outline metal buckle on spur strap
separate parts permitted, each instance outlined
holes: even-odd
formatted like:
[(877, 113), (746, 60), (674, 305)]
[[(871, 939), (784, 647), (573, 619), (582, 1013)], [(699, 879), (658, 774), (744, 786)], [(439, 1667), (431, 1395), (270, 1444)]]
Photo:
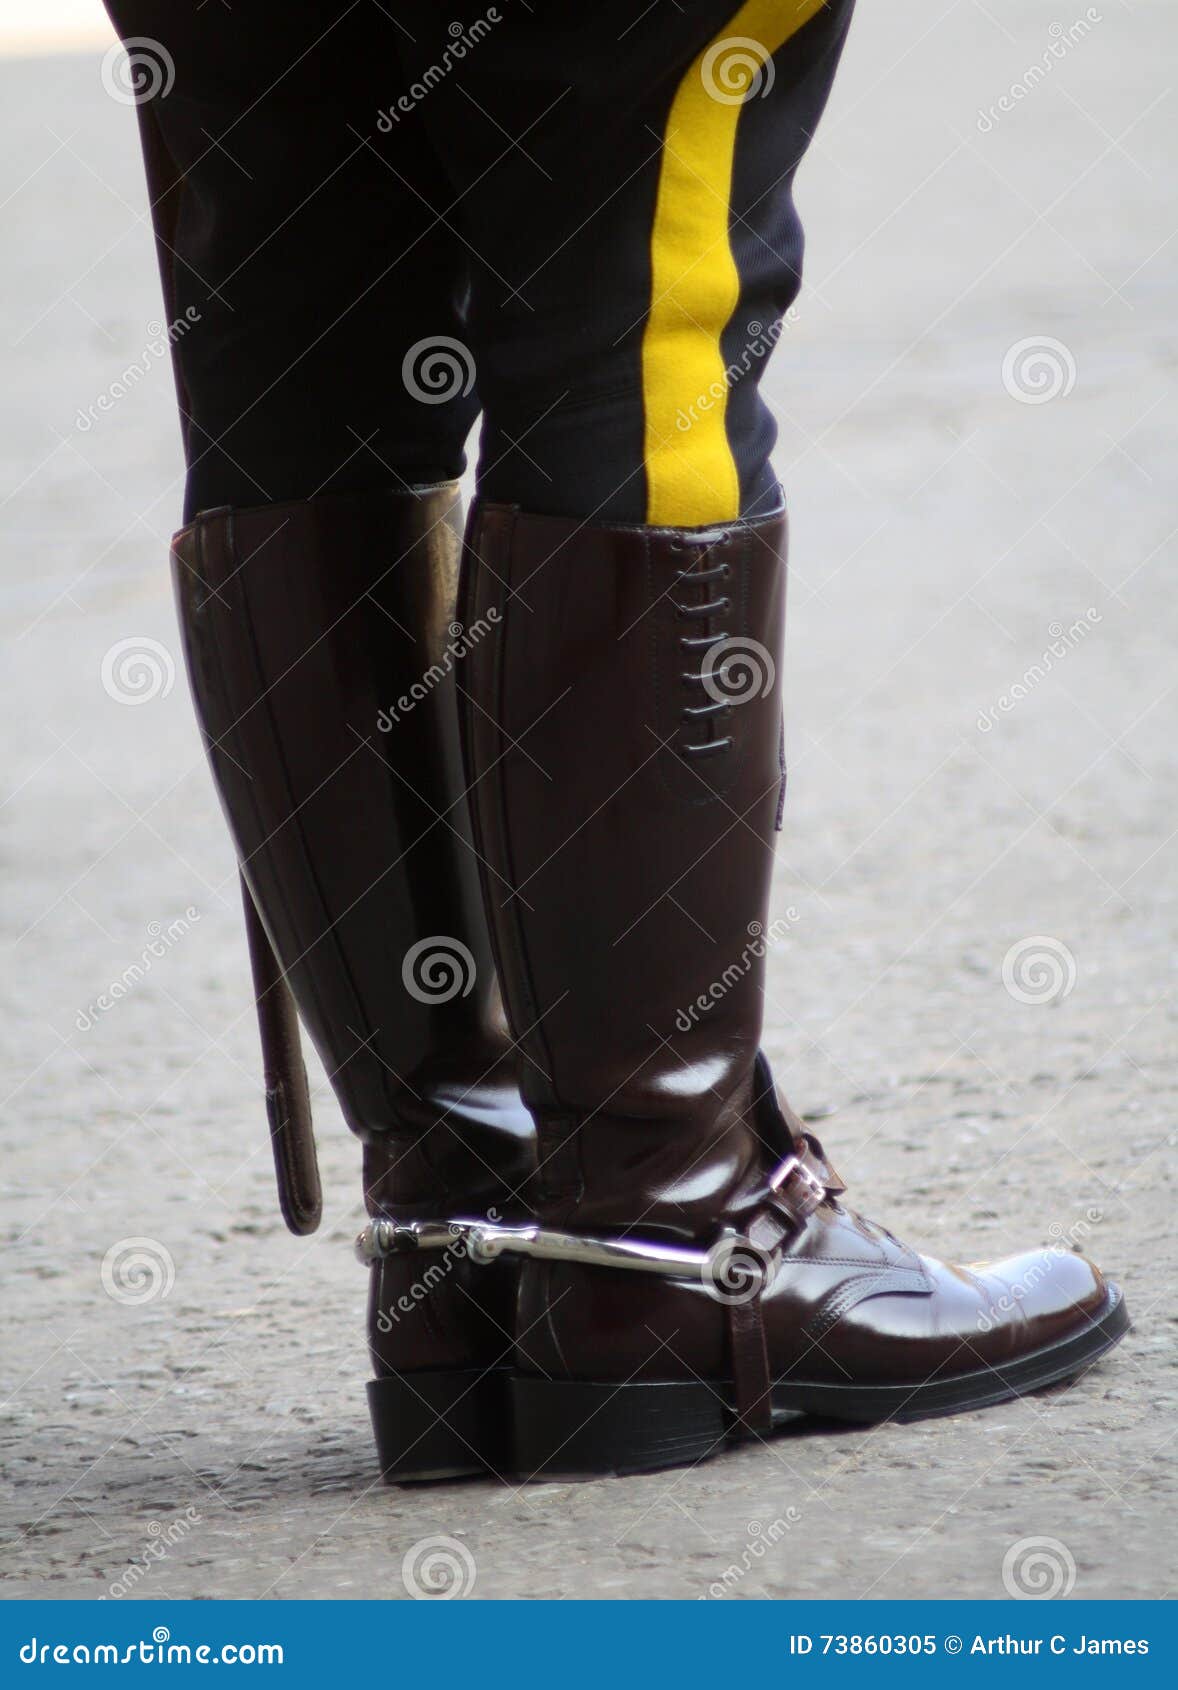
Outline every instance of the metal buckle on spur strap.
[(789, 1214), (799, 1225), (803, 1224), (825, 1200), (827, 1195), (826, 1187), (813, 1171), (796, 1152), (785, 1158), (770, 1176), (768, 1184)]
[(667, 1277), (701, 1282), (708, 1288), (724, 1283), (735, 1250), (742, 1246), (754, 1250), (748, 1242), (728, 1232), (707, 1250), (657, 1242), (617, 1238), (608, 1239), (550, 1229), (538, 1225), (506, 1226), (479, 1220), (457, 1218), (452, 1220), (399, 1222), (383, 1218), (369, 1222), (356, 1241), (357, 1258), (366, 1265), (393, 1255), (420, 1250), (456, 1248), (476, 1263), (488, 1264), (505, 1253), (533, 1258), (642, 1272)]

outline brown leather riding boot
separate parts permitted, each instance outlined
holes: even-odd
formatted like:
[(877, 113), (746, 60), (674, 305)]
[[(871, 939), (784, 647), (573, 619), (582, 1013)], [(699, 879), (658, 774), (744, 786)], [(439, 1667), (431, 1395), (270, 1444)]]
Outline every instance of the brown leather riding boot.
[[(377, 1224), (442, 1213), (511, 1221), (525, 1215), (519, 1192), (534, 1165), (534, 1133), (519, 1094), (498, 996), (462, 782), (452, 666), (464, 636), (453, 620), (462, 526), (456, 489), (449, 485), (402, 494), (332, 495), (297, 503), (204, 512), (173, 543), (175, 587), (191, 684), (216, 783), (240, 858), (267, 1066), (268, 1102), (284, 1214), (295, 1231), (314, 1230), (319, 1212), (318, 1181), (293, 1000), (316, 1046), (348, 1124), (363, 1138), (366, 1206)], [(368, 1387), (379, 1452), (387, 1477), (405, 1479), (502, 1467), (506, 1458), (502, 1368), (509, 1355), (515, 1268), (476, 1272), (455, 1240), (423, 1268), (401, 1253), (372, 1261), (369, 1340), (377, 1377)]]
[(468, 549), (462, 614), (468, 625), (496, 623), (465, 660), (460, 683), (466, 770), (507, 1017), (523, 1052), (522, 1086), (537, 1126), (539, 1164), (531, 1229), (471, 1228), (475, 1256), (521, 1259), (512, 1394), (517, 1473), (572, 1476), (694, 1463), (735, 1434), (767, 1434), (801, 1412), (855, 1421), (917, 1418), (990, 1404), (1073, 1375), (1116, 1341), (1128, 1325), (1120, 1293), (1080, 1256), (1046, 1250), (967, 1270), (923, 1257), (850, 1209), (820, 1145), (777, 1095), (759, 1046), (769, 883), (784, 775), (779, 753), (786, 530), (784, 516), (707, 530), (606, 527), (490, 506), (479, 511)]

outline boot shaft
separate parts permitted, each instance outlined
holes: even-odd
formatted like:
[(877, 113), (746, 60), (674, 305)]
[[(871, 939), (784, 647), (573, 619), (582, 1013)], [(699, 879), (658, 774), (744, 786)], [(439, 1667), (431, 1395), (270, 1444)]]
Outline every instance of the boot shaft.
[(503, 1196), (499, 1171), (506, 1160), (511, 1184), (524, 1175), (518, 1152), (531, 1130), (503, 1066), (506, 1044), (462, 786), (454, 687), (454, 605), (461, 532), (456, 488), (447, 486), (409, 494), (334, 496), (294, 504), (204, 513), (175, 539), (173, 558), (177, 604), (195, 703), (216, 783), (254, 904), (349, 1123), (374, 1145), (365, 1174), (372, 1201), (441, 1204), (453, 1182), (466, 1203)]
[(712, 1223), (719, 1195), (752, 1178), (759, 1161), (751, 1118), (763, 988), (764, 932), (782, 782), (780, 699), (785, 580), (785, 517), (717, 529), (684, 531), (602, 526), (484, 506), (472, 527), (462, 611), (467, 622), (498, 620), (465, 661), (460, 696), (476, 837), (509, 1018), (524, 1055), (523, 1090), (538, 1124), (541, 1214), (554, 1224), (649, 1224), (693, 1235)]

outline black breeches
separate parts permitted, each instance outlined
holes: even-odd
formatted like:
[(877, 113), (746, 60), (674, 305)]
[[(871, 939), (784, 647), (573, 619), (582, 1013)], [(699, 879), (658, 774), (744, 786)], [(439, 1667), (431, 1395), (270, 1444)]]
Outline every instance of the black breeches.
[(779, 498), (769, 459), (776, 429), (758, 383), (801, 282), (802, 236), (793, 198), (794, 175), (826, 102), (853, 0), (661, 0), (647, 8), (618, 0), (588, 6), (503, 0), (461, 20), (426, 0), (239, 0), (232, 8), (186, 0), (107, 0), (144, 90), (140, 108), (181, 388), (188, 473), (187, 510), (307, 498), (319, 492), (420, 485), (459, 474), (469, 428), (481, 411), (480, 491), (533, 511), (688, 527), (768, 511)]

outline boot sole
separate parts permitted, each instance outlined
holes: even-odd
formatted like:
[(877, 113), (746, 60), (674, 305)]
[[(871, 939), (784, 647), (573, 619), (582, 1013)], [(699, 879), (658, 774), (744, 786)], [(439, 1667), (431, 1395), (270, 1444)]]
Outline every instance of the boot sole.
[(368, 1402), (382, 1475), (387, 1483), (406, 1484), (489, 1473), (498, 1476), (507, 1472), (511, 1455), (509, 1407), (506, 1392), (507, 1374), (501, 1370), (452, 1370), (388, 1375), (367, 1383)]
[[(517, 1479), (574, 1480), (613, 1474), (622, 1475), (698, 1463), (740, 1435), (728, 1383), (673, 1382), (646, 1384), (559, 1382), (516, 1376), (507, 1385), (514, 1441), (511, 1469)], [(1080, 1332), (1028, 1354), (999, 1369), (989, 1367), (914, 1386), (850, 1386), (783, 1380), (772, 1388), (773, 1431), (806, 1416), (860, 1424), (907, 1423), (986, 1407), (1041, 1390), (1075, 1376), (1113, 1347), (1129, 1329), (1129, 1317), (1119, 1288), (1110, 1285), (1105, 1305)]]

